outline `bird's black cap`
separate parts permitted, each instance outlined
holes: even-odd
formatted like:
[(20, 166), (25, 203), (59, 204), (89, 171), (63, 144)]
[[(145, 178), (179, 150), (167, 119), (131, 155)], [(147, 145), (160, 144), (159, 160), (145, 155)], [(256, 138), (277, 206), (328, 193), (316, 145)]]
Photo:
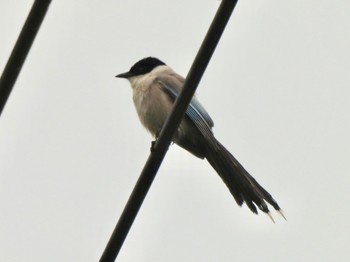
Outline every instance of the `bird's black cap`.
[(165, 65), (165, 63), (158, 59), (154, 57), (148, 57), (139, 61), (132, 66), (129, 71), (121, 74), (119, 74), (115, 77), (123, 78), (127, 78), (126, 79), (131, 77), (134, 76), (142, 75), (150, 72), (156, 67), (161, 65)]

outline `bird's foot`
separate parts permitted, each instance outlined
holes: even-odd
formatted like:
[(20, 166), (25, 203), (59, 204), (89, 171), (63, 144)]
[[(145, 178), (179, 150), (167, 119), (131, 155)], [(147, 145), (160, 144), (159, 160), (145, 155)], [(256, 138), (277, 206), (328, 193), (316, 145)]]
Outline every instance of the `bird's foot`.
[(155, 140), (151, 142), (151, 146), (150, 151), (153, 152), (155, 151), (155, 145), (157, 141), (161, 131), (161, 129), (160, 129), (156, 132), (155, 136)]
[(152, 153), (155, 152), (155, 145), (157, 141), (157, 137), (155, 140), (151, 142), (151, 146), (150, 150)]

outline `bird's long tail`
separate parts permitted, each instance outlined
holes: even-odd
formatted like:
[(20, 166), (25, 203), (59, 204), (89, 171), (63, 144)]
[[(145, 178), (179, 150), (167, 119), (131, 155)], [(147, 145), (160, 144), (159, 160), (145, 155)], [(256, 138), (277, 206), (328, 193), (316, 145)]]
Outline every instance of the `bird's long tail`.
[(238, 204), (240, 206), (245, 202), (246, 204), (253, 213), (258, 213), (257, 207), (264, 212), (270, 215), (269, 209), (267, 203), (268, 203), (283, 215), (282, 210), (274, 199), (244, 168), (222, 144), (215, 139), (215, 143), (210, 143), (207, 149), (206, 158), (225, 183)]

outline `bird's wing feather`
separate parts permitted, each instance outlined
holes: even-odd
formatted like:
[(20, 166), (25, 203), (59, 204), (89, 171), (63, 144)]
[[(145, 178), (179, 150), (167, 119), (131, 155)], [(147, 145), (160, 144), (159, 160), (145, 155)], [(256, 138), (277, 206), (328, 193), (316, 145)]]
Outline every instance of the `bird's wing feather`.
[[(213, 138), (213, 134), (211, 128), (214, 124), (211, 118), (204, 108), (197, 99), (196, 97), (193, 97), (186, 111), (186, 115), (195, 125), (198, 129), (207, 139), (212, 140)], [(166, 82), (167, 78), (163, 79), (157, 79), (160, 86), (165, 93), (168, 94), (171, 99), (175, 101), (181, 90), (182, 86), (177, 85)]]

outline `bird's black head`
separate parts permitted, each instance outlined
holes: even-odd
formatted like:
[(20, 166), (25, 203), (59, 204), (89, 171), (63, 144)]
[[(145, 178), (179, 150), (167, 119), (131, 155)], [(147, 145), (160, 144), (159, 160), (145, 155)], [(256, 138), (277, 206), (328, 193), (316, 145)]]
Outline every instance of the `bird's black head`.
[(117, 75), (116, 77), (123, 78), (129, 78), (133, 76), (136, 76), (145, 74), (150, 72), (156, 67), (161, 65), (165, 65), (165, 63), (156, 58), (152, 57), (148, 57), (139, 61), (132, 66), (128, 72)]

